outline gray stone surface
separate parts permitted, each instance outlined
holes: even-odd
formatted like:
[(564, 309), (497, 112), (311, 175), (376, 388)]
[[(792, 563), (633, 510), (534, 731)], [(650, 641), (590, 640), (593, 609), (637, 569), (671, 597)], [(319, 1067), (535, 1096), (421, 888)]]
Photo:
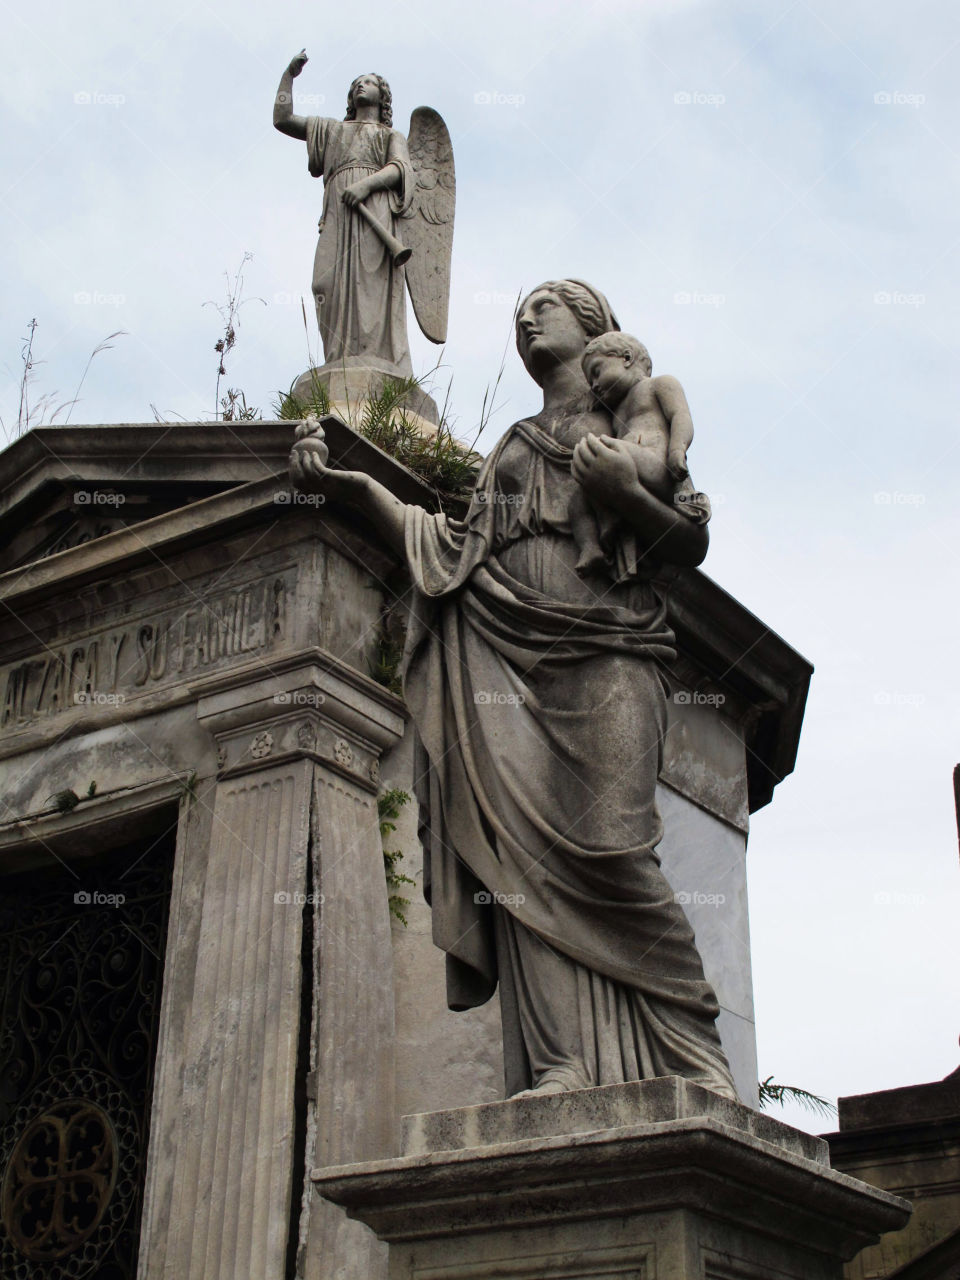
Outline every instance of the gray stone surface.
[[(701, 764), (699, 788), (686, 788), (684, 795), (662, 782), (657, 791), (657, 802), (664, 824), (664, 836), (658, 848), (663, 870), (694, 932), (707, 979), (716, 993), (720, 1008), (717, 1026), (741, 1101), (757, 1106), (757, 1058), (746, 875), (746, 835), (714, 814), (707, 806), (711, 797), (704, 776), (708, 769)], [(698, 737), (687, 739), (690, 755), (709, 759), (709, 744)], [(667, 743), (671, 742), (671, 729), (668, 722)], [(741, 784), (745, 786), (745, 776), (741, 770)]]
[(410, 1118), (406, 1142), (422, 1154), (314, 1172), (315, 1186), (390, 1243), (390, 1280), (488, 1280), (668, 1277), (672, 1280), (735, 1280), (773, 1276), (798, 1280), (839, 1280), (844, 1262), (882, 1233), (902, 1226), (910, 1212), (908, 1203), (828, 1168), (822, 1142), (677, 1080), (659, 1080), (550, 1098), (517, 1099), (456, 1114)]
[[(405, 910), (407, 927), (394, 920), (392, 932), (396, 1021), (396, 1083), (397, 1125), (402, 1114), (430, 1109), (446, 1109), (503, 1098), (503, 1063), (498, 994), (483, 1006), (464, 1012), (453, 1012), (447, 1007), (443, 956), (433, 942), (431, 913), (423, 894), (423, 850), (417, 835), (418, 807), (414, 798), (402, 809), (390, 844), (404, 853), (401, 870), (416, 882), (402, 891), (410, 901)], [(411, 728), (402, 741), (386, 753), (382, 765), (383, 786), (403, 788), (412, 797), (414, 790), (414, 742)]]
[[(292, 395), (302, 403), (310, 404), (316, 393), (317, 383), (323, 387), (330, 402), (330, 410), (350, 426), (357, 426), (361, 423), (365, 402), (382, 394), (385, 377), (396, 377), (396, 372), (384, 363), (364, 358), (362, 363), (349, 363), (329, 364), (307, 371), (296, 380)], [(418, 422), (422, 434), (429, 435), (439, 422), (439, 412), (436, 403), (428, 393), (418, 387), (406, 395), (400, 402), (409, 419)]]
[(401, 1155), (415, 1156), (630, 1127), (676, 1120), (709, 1117), (822, 1165), (829, 1166), (829, 1150), (826, 1141), (783, 1124), (766, 1115), (675, 1076), (579, 1091), (570, 1095), (527, 1096), (496, 1103), (402, 1117)]
[(848, 1268), (848, 1280), (875, 1280), (904, 1273), (904, 1280), (930, 1280), (955, 1274), (960, 1246), (960, 1068), (943, 1080), (838, 1099), (839, 1131), (827, 1135), (833, 1166), (855, 1177), (912, 1201), (914, 1213), (903, 1230), (884, 1237), (876, 1246), (866, 1249)]

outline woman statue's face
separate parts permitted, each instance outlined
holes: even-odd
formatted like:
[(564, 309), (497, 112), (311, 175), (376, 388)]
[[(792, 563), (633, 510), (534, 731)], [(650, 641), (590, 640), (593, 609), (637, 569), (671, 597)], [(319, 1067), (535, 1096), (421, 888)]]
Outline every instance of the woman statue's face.
[(559, 296), (549, 290), (537, 290), (526, 299), (517, 317), (517, 347), (525, 366), (532, 377), (541, 385), (544, 374), (552, 367), (572, 361), (579, 362), (588, 339), (587, 334), (574, 314)]

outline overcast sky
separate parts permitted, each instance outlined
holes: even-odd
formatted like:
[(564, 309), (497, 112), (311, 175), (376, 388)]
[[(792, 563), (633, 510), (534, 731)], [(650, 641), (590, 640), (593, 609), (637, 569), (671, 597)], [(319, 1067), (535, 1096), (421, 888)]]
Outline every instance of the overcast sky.
[[(192, 420), (213, 414), (219, 316), (211, 306), (247, 251), (246, 297), (227, 380), (265, 413), (308, 363), (299, 298), (307, 297), (322, 185), (307, 175), (305, 148), (270, 127), (275, 84), (292, 54), (307, 46), (300, 112), (341, 116), (350, 79), (373, 69), (391, 81), (398, 127), (420, 103), (440, 110), (454, 138), (458, 183), (450, 326), (437, 395), (449, 382), (457, 430), (469, 440), (508, 343), (499, 407), (479, 445), (486, 448), (538, 399), (509, 339), (515, 296), (547, 277), (583, 276), (607, 292), (623, 326), (648, 344), (656, 371), (674, 373), (686, 386), (696, 428), (690, 466), (715, 507), (707, 572), (816, 665), (796, 771), (754, 821), (748, 859), (760, 1073), (834, 1097), (940, 1078), (957, 1066), (960, 882), (950, 771), (958, 758), (958, 314), (960, 310), (960, 15), (954, 1), (699, 3), (694, 0), (484, 0), (481, 4), (376, 0), (354, 5), (61, 2), (4, 7), (2, 66), (0, 409), (8, 440), (16, 430), (21, 338), (35, 316), (36, 394), (71, 397), (93, 347), (114, 329), (127, 332), (92, 363), (73, 422), (151, 421), (151, 407)], [(425, 373), (440, 352), (418, 336), (412, 341), (416, 371)], [(805, 1128), (831, 1127), (788, 1111)]]

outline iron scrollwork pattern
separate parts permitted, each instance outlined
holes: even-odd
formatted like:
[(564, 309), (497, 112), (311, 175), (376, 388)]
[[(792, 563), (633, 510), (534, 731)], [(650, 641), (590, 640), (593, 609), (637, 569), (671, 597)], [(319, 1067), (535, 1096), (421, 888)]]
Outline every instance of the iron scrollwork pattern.
[(7, 876), (0, 883), (0, 1273), (11, 1280), (129, 1280), (135, 1273), (174, 840), (171, 835), (99, 858)]

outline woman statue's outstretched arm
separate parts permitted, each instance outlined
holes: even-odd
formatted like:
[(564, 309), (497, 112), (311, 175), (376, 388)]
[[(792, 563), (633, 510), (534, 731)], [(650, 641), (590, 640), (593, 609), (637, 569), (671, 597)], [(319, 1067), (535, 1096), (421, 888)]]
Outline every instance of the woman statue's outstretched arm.
[(623, 441), (610, 437), (599, 438), (591, 434), (577, 444), (572, 464), (573, 475), (598, 504), (617, 513), (636, 530), (649, 550), (655, 552), (658, 559), (683, 567), (697, 567), (706, 556), (710, 538), (705, 525), (696, 523), (652, 494), (638, 479), (635, 465)]
[(281, 77), (274, 103), (273, 116), (274, 128), (287, 135), (303, 141), (306, 137), (307, 119), (293, 114), (293, 79), (299, 76), (308, 58), (304, 49), (294, 57)]
[(297, 490), (322, 494), (358, 508), (368, 517), (391, 547), (401, 551), (404, 544), (405, 515), (406, 505), (392, 494), (388, 489), (366, 473), (336, 470), (327, 467), (312, 447), (296, 444), (292, 449), (290, 459), (290, 474), (292, 483)]

